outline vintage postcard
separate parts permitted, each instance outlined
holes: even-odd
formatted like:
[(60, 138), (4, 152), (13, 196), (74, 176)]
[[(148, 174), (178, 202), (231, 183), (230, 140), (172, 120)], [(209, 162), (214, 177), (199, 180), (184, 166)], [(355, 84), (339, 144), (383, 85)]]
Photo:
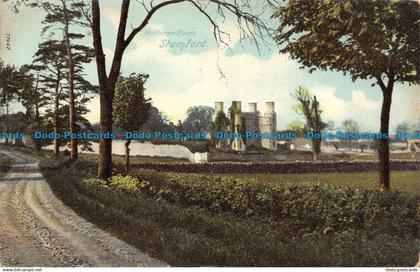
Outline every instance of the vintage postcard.
[(242, 268), (250, 267), (277, 270), (313, 270), (317, 267), (331, 267), (338, 270), (367, 268), (380, 271), (416, 271), (419, 264), (420, 234), (420, 2), (416, 0), (40, 0), (1, 0), (0, 5), (0, 264), (2, 271), (52, 271), (78, 267), (81, 271), (99, 267), (115, 270), (136, 270), (147, 267)]

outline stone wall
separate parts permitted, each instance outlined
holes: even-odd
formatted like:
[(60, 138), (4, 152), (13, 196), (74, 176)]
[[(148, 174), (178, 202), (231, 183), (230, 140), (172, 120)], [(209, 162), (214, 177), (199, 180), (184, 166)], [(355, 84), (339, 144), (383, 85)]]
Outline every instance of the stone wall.
[(241, 153), (219, 152), (208, 152), (208, 161), (211, 162), (236, 162), (264, 162), (283, 161), (287, 160), (287, 159), (286, 155), (278, 154), (259, 154)]
[[(305, 173), (328, 172), (353, 172), (376, 171), (378, 170), (378, 161), (320, 161), (318, 162), (252, 162), (248, 163), (244, 162), (217, 162), (196, 164), (192, 163), (166, 164), (165, 163), (157, 164), (152, 163), (136, 164), (135, 167), (154, 169), (160, 171), (165, 171), (185, 173), (263, 173), (267, 174), (280, 173)], [(420, 170), (420, 160), (413, 161), (405, 160), (392, 160), (390, 163), (391, 170)]]

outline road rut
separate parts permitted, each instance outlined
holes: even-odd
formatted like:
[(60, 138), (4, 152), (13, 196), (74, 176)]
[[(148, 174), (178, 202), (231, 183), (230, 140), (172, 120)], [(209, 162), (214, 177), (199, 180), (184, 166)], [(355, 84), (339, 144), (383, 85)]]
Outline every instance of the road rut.
[(14, 163), (10, 171), (0, 182), (0, 266), (39, 266), (43, 267), (56, 266), (168, 266), (163, 262), (153, 258), (102, 230), (80, 217), (72, 210), (55, 197), (39, 170), (37, 161), (30, 157), (15, 151), (5, 150), (0, 150), (1, 153), (13, 159)]

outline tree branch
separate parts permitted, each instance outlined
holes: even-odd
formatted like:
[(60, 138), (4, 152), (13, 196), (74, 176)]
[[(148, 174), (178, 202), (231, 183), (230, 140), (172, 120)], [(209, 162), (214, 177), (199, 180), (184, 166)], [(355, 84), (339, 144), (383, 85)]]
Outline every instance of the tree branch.
[(152, 7), (148, 12), (146, 16), (140, 24), (139, 26), (133, 29), (127, 38), (124, 43), (124, 49), (128, 46), (135, 36), (138, 33), (146, 26), (156, 11), (165, 6), (178, 3), (188, 1), (186, 0), (172, 0), (170, 1), (164, 1), (157, 5)]
[(381, 77), (382, 76), (376, 76), (377, 81), (383, 92), (385, 92), (387, 88)]
[(100, 24), (100, 9), (98, 0), (92, 0), (92, 27), (93, 43), (96, 55), (96, 59), (98, 75), (99, 79), (103, 78), (107, 79), (106, 69), (105, 62), (105, 56), (103, 50), (101, 33)]
[(115, 80), (118, 78), (120, 69), (122, 56), (126, 47), (125, 42), (125, 34), (128, 16), (128, 13), (130, 4), (130, 0), (123, 0), (122, 4), (121, 5), (120, 18), (115, 48), (113, 60), (110, 71), (109, 78), (113, 78), (111, 79)]

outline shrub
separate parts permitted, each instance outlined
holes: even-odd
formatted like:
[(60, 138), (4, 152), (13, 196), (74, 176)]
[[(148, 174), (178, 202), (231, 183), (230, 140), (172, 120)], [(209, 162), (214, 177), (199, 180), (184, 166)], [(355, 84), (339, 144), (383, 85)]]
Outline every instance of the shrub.
[(303, 183), (261, 184), (252, 179), (246, 179), (189, 174), (167, 173), (161, 173), (150, 170), (143, 170), (132, 173), (137, 177), (139, 184), (136, 188), (150, 197), (161, 199), (183, 206), (199, 206), (215, 213), (228, 212), (242, 216), (256, 216), (274, 219), (278, 221), (287, 221), (298, 230), (322, 232), (328, 228), (335, 232), (351, 229), (369, 231), (373, 236), (377, 233), (387, 233), (391, 235), (409, 235), (417, 237), (420, 218), (416, 210), (419, 198), (413, 198), (395, 192), (384, 193), (374, 190), (351, 189), (325, 184)]
[[(377, 171), (378, 167), (377, 161), (365, 161), (326, 161), (306, 162), (302, 161), (292, 162), (287, 161), (279, 162), (210, 162), (197, 164), (186, 162), (174, 164), (162, 163), (143, 163), (133, 164), (133, 168), (142, 168), (151, 169), (159, 171), (183, 173), (269, 173), (305, 173), (328, 172), (354, 172)], [(420, 162), (411, 160), (390, 160), (390, 168), (393, 170), (420, 170)]]
[(169, 174), (146, 171), (136, 174), (137, 178), (126, 176), (114, 176), (108, 183), (89, 176), (89, 167), (82, 161), (53, 169), (47, 168), (42, 169), (55, 194), (82, 216), (137, 247), (175, 266), (412, 266), (417, 261), (419, 240), (415, 227), (418, 221), (416, 199), (408, 198), (396, 193), (383, 193), (367, 190), (350, 190), (310, 184), (277, 186), (258, 184), (251, 180), (211, 177), (200, 175)]

